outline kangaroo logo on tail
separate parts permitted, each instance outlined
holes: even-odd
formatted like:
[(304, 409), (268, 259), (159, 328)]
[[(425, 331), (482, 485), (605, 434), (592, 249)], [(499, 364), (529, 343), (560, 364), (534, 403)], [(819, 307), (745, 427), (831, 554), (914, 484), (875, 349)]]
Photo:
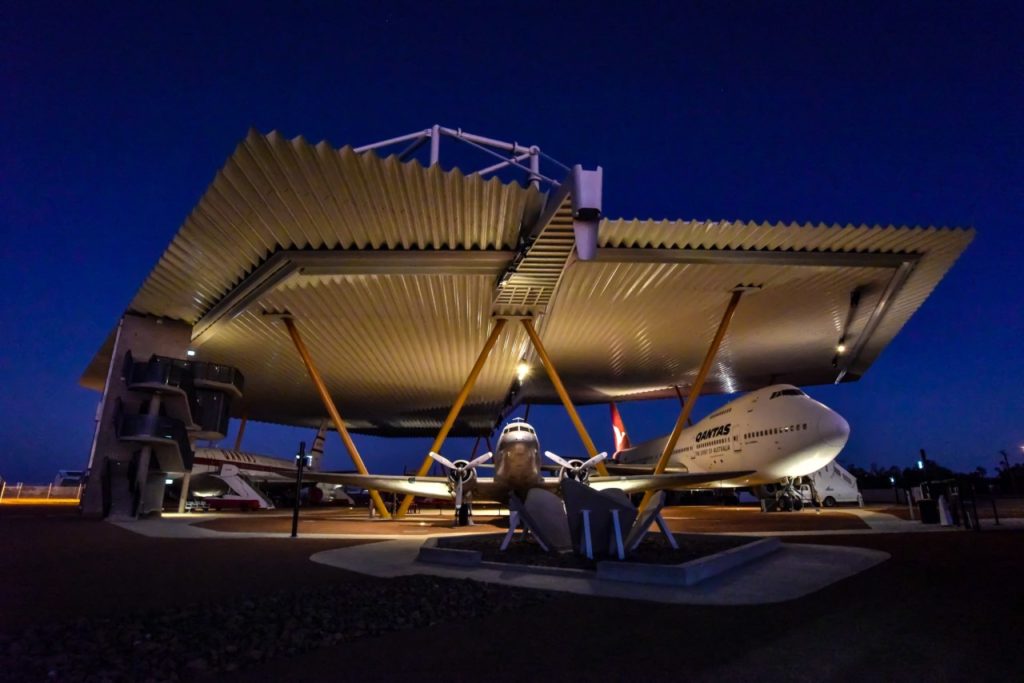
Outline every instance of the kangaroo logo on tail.
[(615, 403), (610, 403), (611, 417), (615, 450), (616, 454), (623, 450), (629, 449), (631, 445), (628, 435), (620, 414)]

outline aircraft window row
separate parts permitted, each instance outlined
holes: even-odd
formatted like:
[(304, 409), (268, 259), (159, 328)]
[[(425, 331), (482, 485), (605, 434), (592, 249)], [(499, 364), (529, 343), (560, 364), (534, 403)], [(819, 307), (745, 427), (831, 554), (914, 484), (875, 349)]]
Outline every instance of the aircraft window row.
[(746, 433), (744, 438), (753, 438), (778, 434), (796, 431), (804, 431), (808, 429), (807, 423), (803, 423), (788, 426), (755, 431)]

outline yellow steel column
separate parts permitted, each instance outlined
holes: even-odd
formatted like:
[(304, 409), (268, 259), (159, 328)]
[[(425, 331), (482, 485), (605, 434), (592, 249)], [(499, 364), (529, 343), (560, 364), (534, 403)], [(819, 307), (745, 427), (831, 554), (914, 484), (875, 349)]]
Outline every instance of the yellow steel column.
[[(537, 353), (540, 358), (550, 380), (554, 386), (574, 425), (590, 457), (597, 455), (597, 449), (585, 428), (569, 396), (557, 373), (535, 328), (532, 319), (524, 318), (521, 321), (526, 330)], [(600, 475), (606, 476), (608, 472), (603, 462), (599, 462), (596, 467)]]
[[(485, 362), (507, 322), (505, 318), (498, 318), (475, 363), (461, 390), (451, 408), (448, 415), (432, 445), (431, 452), (439, 452), (451, 429), (458, 415), (465, 403), (481, 372)], [(400, 518), (404, 516), (413, 502), (414, 496), (408, 493), (404, 498), (396, 514)], [(417, 478), (425, 476), (434, 461), (427, 455), (416, 474)]]
[(240, 422), (239, 430), (236, 436), (233, 450), (240, 451), (243, 437), (245, 429), (247, 422), (247, 415), (243, 415)]
[[(369, 474), (358, 451), (348, 432), (342, 419), (297, 329), (293, 320), (289, 317), (283, 317), (284, 323), (324, 405), (331, 417), (341, 437), (356, 468), (360, 474)], [(391, 518), (388, 510), (378, 492), (370, 490), (370, 495), (375, 507), (383, 519)]]
[[(707, 351), (694, 383), (691, 387), (673, 430), (654, 469), (654, 474), (662, 474), (665, 470), (682, 432), (691, 414), (697, 398), (700, 394), (707, 375), (719, 348), (744, 290), (737, 289), (733, 291), (731, 298), (710, 346)], [(638, 509), (642, 510), (647, 506), (653, 495), (653, 491), (646, 491)]]

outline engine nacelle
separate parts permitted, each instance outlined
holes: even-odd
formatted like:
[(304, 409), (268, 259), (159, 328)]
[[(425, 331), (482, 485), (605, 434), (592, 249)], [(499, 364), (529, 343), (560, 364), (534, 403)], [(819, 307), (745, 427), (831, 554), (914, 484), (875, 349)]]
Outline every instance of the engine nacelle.
[(231, 492), (230, 486), (225, 481), (215, 474), (207, 473), (192, 475), (189, 489), (192, 496), (202, 498), (215, 497), (219, 497)]
[(464, 485), (475, 480), (477, 476), (475, 468), (470, 468), (468, 460), (457, 460), (452, 463), (455, 467), (446, 469), (446, 475), (450, 484), (454, 486), (460, 479)]
[(584, 461), (577, 459), (572, 459), (567, 461), (568, 467), (564, 467), (560, 468), (559, 475), (559, 479), (571, 479), (580, 483), (585, 483), (589, 480), (590, 472), (590, 468), (583, 467)]

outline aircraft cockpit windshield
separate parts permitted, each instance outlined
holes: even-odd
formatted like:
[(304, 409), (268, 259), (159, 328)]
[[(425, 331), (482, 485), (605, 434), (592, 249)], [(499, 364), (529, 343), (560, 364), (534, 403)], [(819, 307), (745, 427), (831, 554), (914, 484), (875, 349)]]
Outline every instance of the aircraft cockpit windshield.
[(792, 388), (794, 389), (786, 389), (775, 391), (772, 393), (769, 400), (774, 399), (781, 396), (807, 396), (804, 392), (798, 389)]
[(513, 421), (504, 428), (503, 433), (524, 432), (531, 434), (535, 434), (535, 430), (529, 425), (522, 421)]

